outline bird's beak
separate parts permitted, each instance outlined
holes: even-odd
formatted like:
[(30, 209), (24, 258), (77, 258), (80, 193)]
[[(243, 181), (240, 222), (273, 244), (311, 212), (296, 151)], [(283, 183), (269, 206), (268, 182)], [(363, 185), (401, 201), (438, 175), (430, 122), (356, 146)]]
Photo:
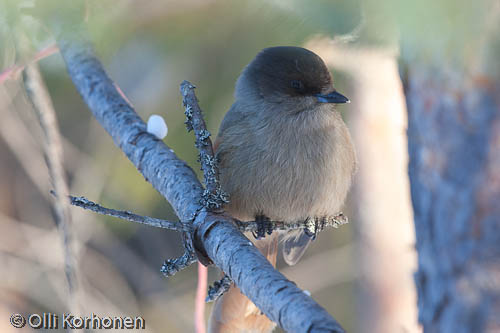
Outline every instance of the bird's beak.
[(332, 92), (328, 94), (316, 94), (317, 100), (322, 103), (334, 103), (338, 104), (343, 103), (350, 103), (349, 99), (343, 95), (335, 91)]

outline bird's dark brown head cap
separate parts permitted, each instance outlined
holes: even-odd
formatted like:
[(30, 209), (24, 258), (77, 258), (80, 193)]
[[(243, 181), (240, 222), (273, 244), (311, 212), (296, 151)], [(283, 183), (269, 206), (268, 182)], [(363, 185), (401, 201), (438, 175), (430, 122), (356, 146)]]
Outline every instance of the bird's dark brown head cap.
[[(289, 46), (280, 46), (263, 49), (247, 67), (243, 74), (252, 86), (256, 89), (263, 98), (280, 95), (289, 97), (312, 96), (316, 96), (319, 102), (345, 103), (349, 100), (341, 95), (335, 92), (329, 70), (321, 58), (314, 53), (304, 48)], [(337, 96), (328, 96), (333, 93)], [(326, 97), (321, 100), (321, 96)]]

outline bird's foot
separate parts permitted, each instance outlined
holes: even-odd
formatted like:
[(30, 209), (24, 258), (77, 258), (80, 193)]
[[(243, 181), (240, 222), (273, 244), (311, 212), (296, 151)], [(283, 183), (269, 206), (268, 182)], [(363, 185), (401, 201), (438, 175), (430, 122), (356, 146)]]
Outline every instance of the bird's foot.
[(315, 240), (319, 232), (321, 232), (324, 228), (325, 222), (326, 224), (327, 218), (325, 217), (308, 217), (305, 222), (304, 233), (308, 236), (313, 240)]
[(273, 231), (273, 226), (269, 218), (262, 214), (260, 214), (255, 216), (255, 220), (258, 226), (257, 230), (252, 232), (252, 236), (253, 235), (255, 239), (260, 239), (264, 238), (266, 234), (271, 235)]

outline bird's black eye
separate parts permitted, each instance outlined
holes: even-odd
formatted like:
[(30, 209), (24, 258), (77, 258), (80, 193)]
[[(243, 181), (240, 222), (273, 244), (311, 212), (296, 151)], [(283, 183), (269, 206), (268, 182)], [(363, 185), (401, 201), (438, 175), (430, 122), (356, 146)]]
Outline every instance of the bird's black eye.
[(302, 90), (303, 88), (303, 83), (299, 80), (292, 80), (291, 83), (291, 87), (295, 89), (296, 90)]

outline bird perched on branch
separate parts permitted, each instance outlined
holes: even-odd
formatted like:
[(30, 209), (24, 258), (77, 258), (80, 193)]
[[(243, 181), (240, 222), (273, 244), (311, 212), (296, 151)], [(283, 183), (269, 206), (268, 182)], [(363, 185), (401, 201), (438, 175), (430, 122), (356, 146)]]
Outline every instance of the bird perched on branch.
[[(224, 209), (234, 217), (243, 221), (263, 220), (294, 222), (334, 215), (338, 213), (347, 195), (356, 166), (356, 156), (349, 132), (339, 113), (335, 109), (335, 104), (350, 102), (334, 89), (330, 72), (320, 57), (307, 49), (296, 47), (274, 47), (263, 49), (243, 71), (236, 83), (234, 103), (223, 119), (214, 147), (219, 161), (221, 186), (229, 195), (230, 202)], [(209, 325), (210, 332), (269, 332), (276, 326), (252, 304), (235, 286), (215, 302)], [(278, 237), (283, 239), (283, 254), (287, 264), (295, 264), (302, 255), (310, 242), (310, 236), (301, 231), (280, 235), (274, 233), (262, 239), (258, 239), (253, 242), (272, 264), (276, 264)]]

